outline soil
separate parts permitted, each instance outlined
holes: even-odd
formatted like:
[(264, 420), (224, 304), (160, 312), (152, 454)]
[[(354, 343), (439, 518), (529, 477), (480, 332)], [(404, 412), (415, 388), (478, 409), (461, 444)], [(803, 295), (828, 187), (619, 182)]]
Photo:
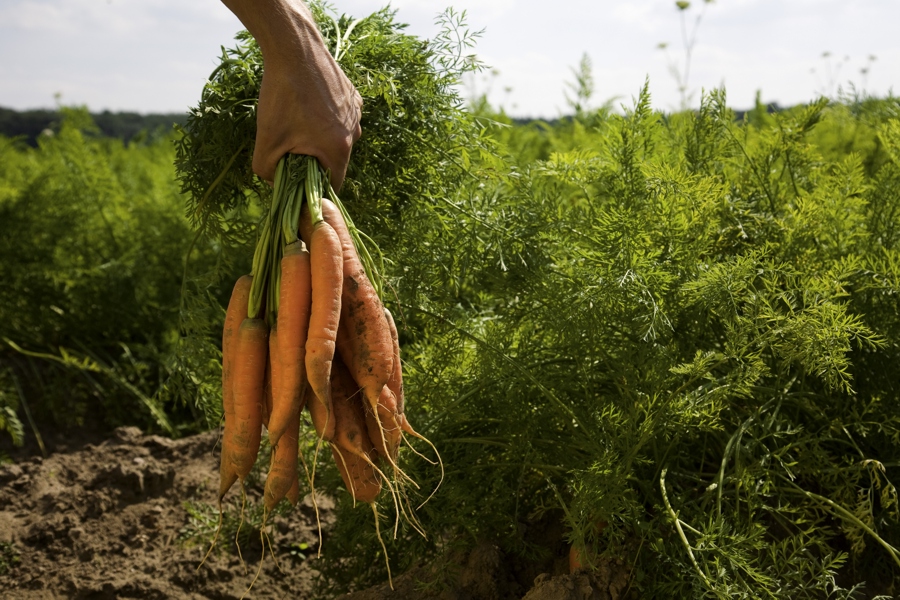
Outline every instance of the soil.
[(621, 600), (626, 598), (628, 583), (626, 570), (621, 563), (613, 562), (603, 564), (593, 573), (579, 570), (572, 574), (568, 573), (568, 558), (562, 558), (542, 565), (547, 570), (528, 580), (529, 572), (535, 569), (535, 564), (523, 563), (503, 554), (496, 546), (484, 542), (466, 555), (457, 556), (452, 569), (456, 575), (445, 589), (428, 589), (434, 579), (432, 566), (423, 566), (395, 578), (393, 590), (386, 584), (342, 596), (341, 600)]
[[(199, 539), (188, 539), (190, 519), (185, 501), (213, 503), (218, 482), (216, 449), (218, 431), (177, 440), (142, 434), (136, 427), (117, 428), (112, 438), (97, 444), (87, 443), (53, 453), (46, 460), (38, 456), (0, 468), (0, 542), (12, 542), (20, 561), (0, 577), (0, 595), (22, 599), (191, 598), (240, 599), (252, 579), (261, 554), (259, 544), (244, 548), (245, 569), (238, 557), (227, 550), (211, 554), (202, 568), (198, 568), (208, 547)], [(315, 572), (304, 560), (279, 572), (273, 561), (267, 559), (249, 598), (280, 598), (312, 589)], [(306, 498), (296, 511), (275, 519), (272, 543), (281, 556), (290, 555), (289, 542), (306, 541), (312, 549), (318, 542), (310, 501)], [(326, 527), (332, 517), (326, 502), (323, 518)]]
[[(141, 433), (136, 427), (117, 428), (111, 438), (100, 442), (63, 437), (52, 444), (48, 458), (11, 453), (14, 463), (0, 466), (0, 596), (28, 600), (133, 598), (161, 599), (317, 598), (315, 556), (318, 537), (312, 501), (307, 495), (295, 509), (272, 517), (270, 543), (279, 559), (277, 565), (268, 552), (253, 588), (247, 592), (260, 562), (262, 544), (257, 541), (242, 544), (243, 564), (230, 542), (219, 542), (223, 550), (212, 552), (200, 569), (211, 531), (200, 527), (189, 511), (214, 502), (218, 479), (217, 431), (176, 440)], [(541, 565), (521, 565), (490, 544), (484, 544), (455, 559), (455, 577), (440, 589), (425, 589), (433, 569), (425, 565), (395, 578), (393, 592), (386, 584), (342, 596), (340, 600), (619, 600), (628, 584), (623, 566), (611, 564), (591, 574), (580, 571), (570, 575), (564, 553)], [(325, 545), (334, 516), (332, 502), (318, 496)]]

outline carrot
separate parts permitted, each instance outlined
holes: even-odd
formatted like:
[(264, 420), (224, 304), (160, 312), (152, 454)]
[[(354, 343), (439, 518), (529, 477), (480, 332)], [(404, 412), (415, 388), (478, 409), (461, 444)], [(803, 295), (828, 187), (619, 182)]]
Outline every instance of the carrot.
[(238, 478), (238, 474), (234, 469), (229, 455), (225, 450), (226, 446), (232, 448), (235, 425), (233, 383), (236, 334), (246, 313), (252, 279), (251, 275), (245, 275), (237, 279), (228, 305), (223, 329), (222, 350), (223, 359), (222, 372), (222, 386), (223, 408), (225, 419), (223, 439), (223, 448), (220, 469), (220, 482), (219, 499), (223, 497)]
[[(377, 498), (381, 490), (381, 483), (371, 466), (363, 457), (354, 454), (336, 445), (332, 445), (331, 449), (333, 457), (346, 487), (356, 501), (371, 503)], [(371, 450), (374, 452), (374, 445)]]
[(272, 461), (265, 485), (264, 498), (264, 503), (267, 509), (271, 511), (280, 500), (285, 497), (294, 485), (298, 485), (298, 449), (300, 414), (296, 413), (290, 420), (273, 452)]
[(336, 357), (332, 372), (332, 394), (336, 432), (331, 445), (334, 458), (347, 488), (355, 500), (369, 503), (374, 501), (381, 491), (381, 482), (372, 459), (375, 448), (366, 430), (365, 409), (361, 402), (356, 398), (360, 389), (340, 359)]
[(281, 278), (277, 321), (279, 333), (277, 351), (280, 358), (281, 372), (280, 390), (274, 395), (273, 411), (270, 419), (269, 434), (270, 443), (275, 446), (295, 415), (301, 412), (305, 396), (302, 392), (306, 381), (305, 352), (309, 324), (311, 303), (310, 255), (302, 246), (301, 241), (286, 245), (281, 263)]
[(363, 453), (369, 450), (372, 444), (365, 429), (365, 409), (361, 401), (360, 387), (352, 377), (341, 359), (337, 357), (334, 362), (332, 372), (332, 391), (336, 428), (335, 438), (331, 441), (333, 445), (337, 445), (355, 454)]
[(396, 416), (393, 422), (394, 428), (389, 431), (388, 435), (399, 435), (399, 431), (404, 431), (403, 427), (404, 423), (408, 425), (405, 415), (405, 394), (403, 385), (402, 370), (402, 365), (400, 355), (399, 337), (395, 322), (389, 310), (384, 308), (385, 317), (388, 324), (393, 346), (393, 369), (387, 384), (387, 388), (393, 393), (396, 403)]
[(274, 330), (270, 330), (268, 359), (266, 365), (264, 380), (264, 401), (261, 405), (262, 415), (262, 422), (265, 427), (268, 428), (273, 401), (272, 397), (273, 393), (272, 370), (271, 362), (273, 354), (271, 350), (272, 340)]
[(265, 424), (270, 433), (270, 443), (274, 444), (271, 440), (271, 425), (276, 399), (282, 391), (284, 376), (284, 362), (279, 351), (280, 330), (277, 323), (269, 329), (268, 348), (268, 354), (266, 370), (266, 390), (263, 414)]
[[(335, 352), (335, 344), (341, 312), (341, 295), (342, 285), (340, 240), (330, 225), (323, 220), (312, 225), (308, 209), (305, 214), (306, 234), (303, 238), (309, 245), (311, 282), (311, 308), (308, 333), (305, 349), (305, 363), (308, 382), (315, 395), (309, 402), (310, 414), (317, 432), (322, 439), (331, 440), (334, 435), (334, 420), (332, 416), (332, 403), (330, 385), (330, 375)], [(301, 216), (301, 232), (305, 221)]]
[[(396, 425), (396, 400), (390, 390), (383, 391), (393, 371), (393, 345), (388, 324), (376, 291), (367, 276), (339, 209), (327, 199), (322, 199), (322, 211), (324, 219), (336, 232), (341, 244), (343, 282), (341, 300), (341, 326), (337, 333), (337, 348), (344, 362), (363, 391), (370, 408), (376, 415), (380, 430), (387, 424), (387, 433), (370, 431), (379, 453), (387, 457), (396, 456), (400, 438), (399, 429)], [(301, 236), (309, 231), (309, 219), (302, 211), (300, 224)]]
[(300, 497), (299, 494), (299, 475), (295, 472), (292, 484), (285, 496), (293, 507), (298, 505)]
[(219, 501), (221, 501), (239, 477), (231, 458), (235, 443), (234, 440), (234, 417), (228, 417), (226, 414), (225, 425), (222, 440), (222, 448), (220, 460), (220, 478)]
[[(309, 414), (317, 433), (322, 440), (329, 441), (334, 438), (335, 426), (332, 410), (323, 402), (319, 401), (317, 397), (312, 397), (305, 402), (305, 407)], [(331, 393), (329, 384), (329, 398)], [(310, 395), (315, 396), (315, 394)]]
[[(261, 438), (262, 414), (262, 404), (264, 400), (264, 383), (268, 349), (268, 327), (262, 319), (247, 318), (242, 322), (237, 334), (233, 381), (235, 428), (232, 447), (228, 448), (233, 465), (239, 477), (243, 479), (248, 475), (257, 457)], [(223, 443), (223, 454), (227, 451)]]
[(386, 459), (396, 467), (394, 460), (397, 456), (402, 437), (400, 424), (402, 416), (397, 409), (397, 401), (393, 393), (386, 384), (382, 388), (374, 407), (366, 411), (366, 424), (370, 438), (374, 441), (378, 455)]
[[(571, 544), (568, 558), (569, 570), (570, 574), (574, 574), (578, 569), (590, 568), (592, 561), (585, 558), (575, 544)], [(595, 524), (594, 528), (597, 536), (601, 535), (608, 524), (606, 521), (600, 521)], [(597, 555), (587, 544), (584, 549), (588, 555), (593, 555), (595, 560)]]
[(579, 569), (584, 567), (583, 563), (581, 559), (581, 555), (576, 546), (571, 544), (568, 557), (569, 573), (573, 574)]
[(391, 336), (393, 347), (393, 369), (387, 385), (396, 398), (397, 411), (401, 416), (405, 411), (405, 402), (400, 355), (399, 337), (395, 322), (389, 310), (384, 307), (384, 312)]

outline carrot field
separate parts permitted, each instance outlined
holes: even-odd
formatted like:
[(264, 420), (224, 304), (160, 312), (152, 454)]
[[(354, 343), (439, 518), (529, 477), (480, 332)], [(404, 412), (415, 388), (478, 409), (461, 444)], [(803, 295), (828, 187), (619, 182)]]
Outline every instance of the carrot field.
[[(624, 103), (582, 110), (553, 122), (515, 122), (485, 103), (466, 103), (459, 97), (459, 80), (477, 67), (460, 14), (444, 13), (444, 34), (426, 42), (404, 33), (388, 9), (351, 28), (349, 18), (320, 21), (325, 40), (345, 39), (341, 65), (363, 95), (362, 137), (355, 147), (341, 199), (379, 266), (381, 299), (396, 321), (407, 416), (429, 443), (409, 437), (395, 458), (410, 482), (404, 486), (411, 519), (384, 487), (374, 510), (347, 492), (330, 453), (320, 451), (308, 412), (301, 417), (300, 459), (317, 465), (316, 492), (334, 500), (333, 518), (321, 547), (315, 596), (323, 598), (388, 582), (388, 566), (413, 599), (459, 589), (477, 599), (523, 598), (540, 575), (587, 578), (600, 598), (893, 598), (900, 589), (900, 387), (900, 100), (859, 95), (828, 98), (774, 112), (760, 104), (736, 117), (724, 89), (706, 91), (695, 110), (664, 112), (653, 109), (651, 81)], [(122, 141), (100, 135), (85, 109), (67, 108), (53, 130), (31, 147), (23, 139), (0, 137), (0, 429), (0, 465), (41, 453), (41, 432), (112, 431), (127, 425), (173, 440), (207, 432), (222, 424), (222, 328), (234, 282), (250, 271), (259, 225), (272, 205), (273, 191), (250, 172), (253, 104), (262, 66), (252, 39), (243, 34), (227, 48), (202, 100), (226, 119), (214, 123), (198, 108), (171, 134)], [(245, 474), (249, 507), (232, 490), (216, 552), (230, 557), (266, 529), (261, 507), (270, 451), (264, 441), (257, 464)], [(217, 524), (217, 483), (192, 509), (179, 544), (207, 547)], [(466, 587), (459, 571), (483, 552), (504, 584)], [(0, 576), (14, 578), (31, 538), (0, 540)], [(300, 474), (300, 496), (311, 491)], [(235, 579), (235, 597), (247, 587)]]

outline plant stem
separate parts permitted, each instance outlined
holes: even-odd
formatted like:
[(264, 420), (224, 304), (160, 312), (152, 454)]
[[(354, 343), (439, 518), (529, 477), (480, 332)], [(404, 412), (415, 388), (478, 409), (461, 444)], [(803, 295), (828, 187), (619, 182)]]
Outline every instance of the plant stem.
[(31, 414), (25, 395), (17, 378), (14, 373), (10, 370), (11, 375), (18, 395), (27, 419), (41, 451), (43, 457), (47, 458), (48, 455), (41, 435)]
[(825, 504), (831, 508), (843, 518), (862, 529), (876, 540), (880, 545), (886, 549), (896, 564), (900, 567), (900, 552), (880, 536), (864, 522), (851, 512), (842, 506), (826, 497), (813, 493), (803, 489), (785, 477), (779, 476), (793, 489), (789, 490)]
[(665, 478), (667, 471), (667, 467), (664, 467), (659, 478), (663, 501), (668, 513), (672, 519), (683, 545), (685, 548), (692, 564), (703, 581), (710, 590), (715, 593), (715, 591), (705, 574), (700, 567), (693, 553), (691, 545), (687, 539), (678, 517), (668, 499), (665, 484)]

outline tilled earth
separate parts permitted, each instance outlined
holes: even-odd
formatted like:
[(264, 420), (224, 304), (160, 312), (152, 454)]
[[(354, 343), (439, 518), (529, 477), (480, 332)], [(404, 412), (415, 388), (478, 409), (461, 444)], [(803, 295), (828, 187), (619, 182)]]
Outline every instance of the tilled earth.
[[(243, 561), (232, 551), (213, 552), (200, 568), (211, 533), (209, 518), (197, 520), (197, 509), (214, 501), (218, 480), (217, 431), (177, 440), (143, 434), (134, 427), (118, 428), (110, 439), (97, 443), (63, 443), (47, 458), (14, 456), (16, 463), (0, 466), (0, 597), (20, 599), (163, 599), (316, 598), (315, 552), (318, 538), (312, 502), (307, 496), (295, 510), (272, 518), (271, 545), (278, 557), (277, 565), (268, 553), (253, 587), (248, 591), (260, 564), (261, 543), (243, 543)], [(347, 595), (344, 600), (427, 600), (617, 600), (628, 585), (622, 567), (615, 565), (592, 576), (583, 573), (567, 574), (564, 557), (524, 577), (529, 584), (522, 586), (522, 573), (514, 575), (498, 549), (484, 544), (459, 559), (459, 577), (447, 590), (425, 592), (421, 585), (429, 570), (424, 567), (396, 578), (394, 592), (384, 585)], [(326, 549), (327, 534), (334, 517), (330, 500), (318, 497)]]
[[(223, 599), (240, 598), (253, 578), (260, 555), (259, 547), (245, 548), (246, 570), (238, 557), (229, 552), (214, 552), (198, 570), (207, 548), (191, 532), (186, 502), (213, 502), (218, 481), (216, 447), (218, 431), (178, 440), (142, 435), (137, 428), (119, 428), (110, 440), (51, 455), (46, 460), (39, 457), (0, 467), (0, 542), (11, 542), (19, 560), (0, 579), (0, 596), (25, 599), (86, 598), (208, 598)], [(308, 498), (296, 511), (274, 519), (273, 547), (280, 551), (282, 572), (268, 559), (248, 598), (308, 597), (315, 572), (295, 549), (296, 560), (286, 559), (299, 540), (314, 548), (318, 540)], [(326, 527), (332, 517), (327, 500), (320, 506)], [(7, 562), (14, 560), (7, 551)]]

